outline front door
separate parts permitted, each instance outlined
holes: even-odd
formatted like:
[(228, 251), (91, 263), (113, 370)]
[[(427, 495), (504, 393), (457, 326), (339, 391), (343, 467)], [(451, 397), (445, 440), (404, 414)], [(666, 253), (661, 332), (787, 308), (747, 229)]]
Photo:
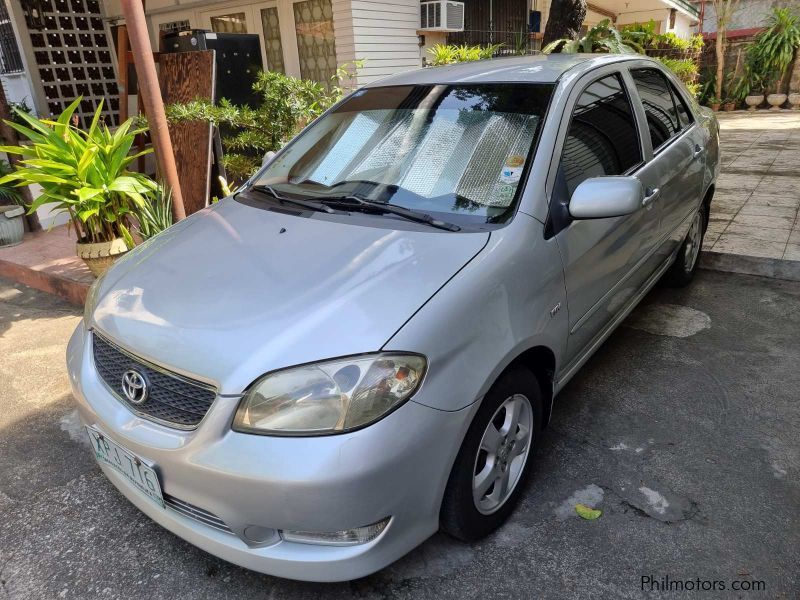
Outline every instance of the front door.
[(565, 274), (570, 331), (565, 364), (567, 368), (602, 331), (609, 321), (627, 305), (653, 271), (652, 252), (658, 232), (659, 208), (650, 204), (626, 216), (573, 221), (567, 214), (570, 196), (581, 182), (590, 177), (630, 175), (636, 172), (645, 161), (634, 110), (620, 74), (613, 72), (586, 85), (574, 103), (551, 196), (551, 216), (560, 207), (566, 216), (551, 223), (562, 258)]

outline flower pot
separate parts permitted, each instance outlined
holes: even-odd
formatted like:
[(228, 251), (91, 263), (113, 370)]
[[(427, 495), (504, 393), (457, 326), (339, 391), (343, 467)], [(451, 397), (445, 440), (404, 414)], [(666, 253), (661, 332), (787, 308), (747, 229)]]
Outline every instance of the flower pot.
[(128, 250), (126, 243), (123, 239), (118, 238), (109, 242), (89, 243), (76, 243), (77, 254), (86, 264), (95, 277), (101, 277), (117, 258)]
[(717, 112), (720, 110), (720, 103), (711, 103), (710, 106), (712, 110), (712, 111)]
[(767, 101), (771, 106), (771, 110), (780, 110), (780, 106), (786, 102), (787, 98), (787, 94), (769, 94), (767, 97)]
[(14, 246), (22, 242), (24, 231), (24, 222), (23, 222), (25, 211), (24, 207), (12, 205), (14, 206), (0, 206), (0, 247)]
[(764, 97), (762, 93), (762, 95), (749, 95), (745, 97), (745, 102), (748, 107), (748, 111), (755, 111), (760, 104), (764, 102)]
[(791, 105), (791, 109), (796, 110), (800, 109), (800, 93), (789, 93), (788, 96), (788, 101)]
[(736, 103), (734, 102), (725, 102), (723, 106), (723, 110), (727, 112), (733, 111), (735, 109)]

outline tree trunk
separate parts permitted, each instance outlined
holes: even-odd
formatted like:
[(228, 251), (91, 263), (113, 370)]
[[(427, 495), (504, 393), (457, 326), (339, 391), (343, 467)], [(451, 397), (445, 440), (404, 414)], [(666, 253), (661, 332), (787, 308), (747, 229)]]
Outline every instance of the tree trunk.
[[(0, 83), (0, 136), (5, 144), (14, 146), (19, 145), (19, 139), (16, 131), (5, 123), (5, 120), (10, 120), (12, 115), (8, 104), (3, 86)], [(34, 213), (25, 217), (25, 229), (28, 231), (36, 231), (42, 229), (37, 215)], [(28, 207), (33, 201), (28, 185), (17, 188), (20, 193), (23, 203)], [(18, 155), (8, 154), (8, 163), (15, 169), (20, 159)]]
[(716, 98), (721, 102), (723, 100), (722, 95), (722, 88), (724, 80), (724, 63), (725, 59), (724, 54), (724, 41), (725, 30), (724, 32), (724, 25), (722, 28), (718, 27), (717, 32), (715, 48), (716, 52), (716, 70), (715, 93)]
[(564, 38), (575, 39), (579, 36), (582, 24), (587, 12), (587, 4), (586, 0), (553, 0), (550, 9), (543, 37), (542, 44), (544, 46), (556, 40)]

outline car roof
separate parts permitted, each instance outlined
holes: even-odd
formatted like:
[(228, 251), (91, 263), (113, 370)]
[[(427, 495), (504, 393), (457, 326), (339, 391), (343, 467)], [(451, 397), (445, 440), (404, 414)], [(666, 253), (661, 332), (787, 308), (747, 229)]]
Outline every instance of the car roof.
[(601, 65), (628, 59), (649, 59), (645, 56), (637, 54), (564, 54), (556, 53), (488, 59), (438, 67), (422, 68), (386, 77), (366, 85), (365, 87), (377, 87), (403, 85), (454, 83), (504, 82), (555, 83), (565, 71), (574, 69), (584, 72)]

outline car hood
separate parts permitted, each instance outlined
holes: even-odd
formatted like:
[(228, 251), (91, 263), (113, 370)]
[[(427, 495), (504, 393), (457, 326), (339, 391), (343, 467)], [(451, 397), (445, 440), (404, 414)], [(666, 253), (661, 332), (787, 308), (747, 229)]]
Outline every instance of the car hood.
[(112, 268), (98, 287), (91, 325), (134, 354), (182, 374), (216, 384), (221, 394), (239, 394), (255, 379), (268, 371), (321, 359), (377, 351), (450, 278), (487, 244), (489, 233), (454, 233), (435, 230), (397, 230), (317, 219), (256, 208), (229, 199), (196, 214), (129, 253)]

